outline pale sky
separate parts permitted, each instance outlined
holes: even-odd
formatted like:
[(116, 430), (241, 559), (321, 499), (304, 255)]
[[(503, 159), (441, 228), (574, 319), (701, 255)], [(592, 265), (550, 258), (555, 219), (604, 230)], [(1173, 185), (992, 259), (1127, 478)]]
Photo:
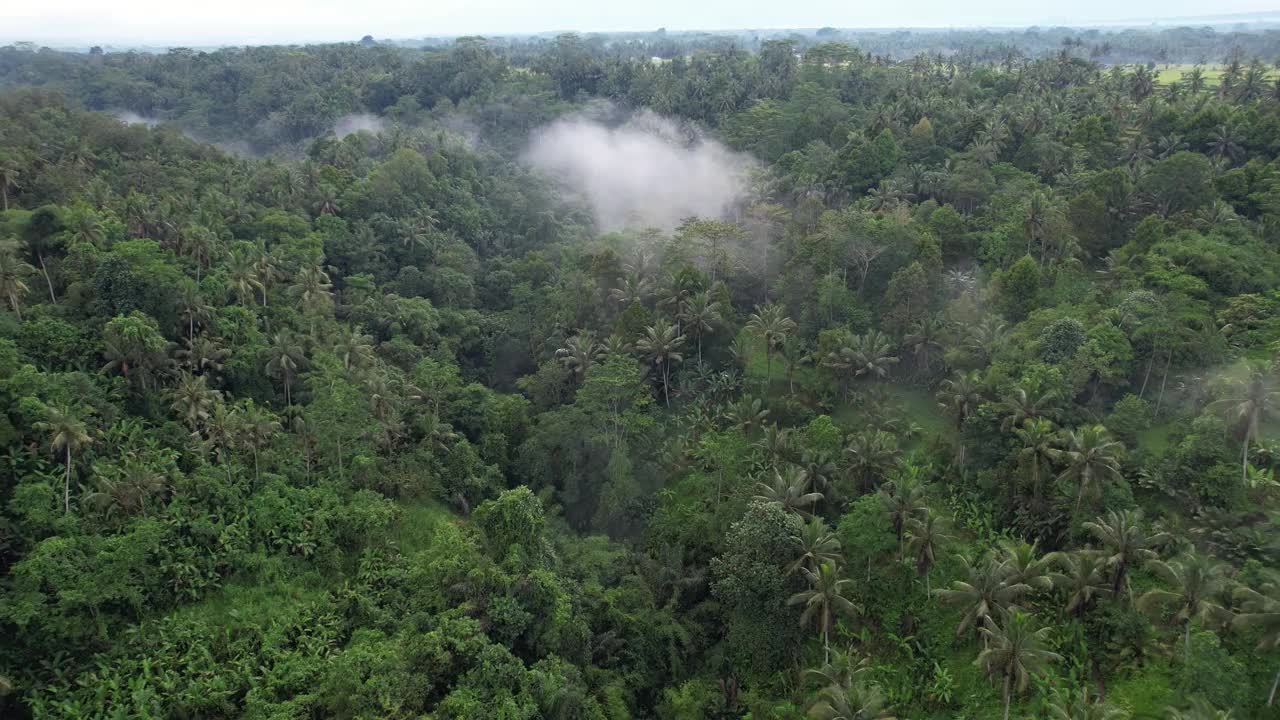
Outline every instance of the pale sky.
[(185, 45), (289, 43), (353, 40), (368, 33), (382, 40), (466, 34), (507, 34), (563, 30), (594, 31), (716, 29), (834, 27), (931, 27), (1061, 25), (1099, 24), (1280, 10), (1276, 0), (1090, 0), (1063, 3), (1040, 0), (913, 0), (906, 2), (855, 0), (554, 0), (361, 0), (342, 2), (332, 0), (3, 0), (0, 4), (0, 44), (22, 39), (51, 44), (144, 44), (160, 46)]

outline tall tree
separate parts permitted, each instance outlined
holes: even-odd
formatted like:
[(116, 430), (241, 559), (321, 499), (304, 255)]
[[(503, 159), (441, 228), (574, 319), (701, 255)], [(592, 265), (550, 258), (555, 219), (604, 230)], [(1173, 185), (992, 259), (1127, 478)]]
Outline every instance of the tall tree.
[(906, 553), (913, 559), (918, 574), (924, 576), (926, 583), (926, 596), (932, 596), (930, 572), (936, 562), (938, 553), (945, 544), (954, 538), (947, 533), (946, 522), (926, 507), (920, 515), (908, 519), (906, 526)]
[(821, 517), (811, 517), (801, 528), (795, 537), (800, 554), (787, 568), (788, 575), (804, 570), (816, 572), (823, 563), (830, 562), (837, 563), (841, 558), (839, 541)]
[[(1234, 628), (1259, 633), (1258, 650), (1262, 651), (1274, 649), (1280, 645), (1280, 573), (1271, 570), (1257, 590), (1243, 586), (1236, 589), (1235, 597), (1242, 611), (1231, 621)], [(1280, 683), (1280, 670), (1277, 671), (1268, 696), (1267, 707), (1273, 706)]]
[(1225, 582), (1224, 566), (1206, 555), (1192, 552), (1167, 562), (1156, 560), (1150, 561), (1145, 567), (1167, 585), (1167, 589), (1158, 588), (1148, 591), (1138, 598), (1137, 607), (1145, 612), (1172, 610), (1174, 621), (1184, 626), (1184, 663), (1189, 659), (1191, 626), (1194, 620), (1219, 622), (1229, 618), (1229, 611), (1218, 602)]
[(302, 345), (293, 334), (287, 331), (280, 331), (273, 336), (268, 351), (268, 358), (266, 369), (269, 374), (281, 380), (284, 386), (286, 402), (286, 406), (292, 406), (292, 386), (297, 375), (306, 362), (306, 355)]
[(1053, 457), (1065, 466), (1058, 480), (1076, 484), (1078, 489), (1076, 507), (1078, 511), (1086, 495), (1100, 491), (1105, 482), (1117, 482), (1123, 479), (1120, 468), (1120, 457), (1124, 449), (1123, 444), (1111, 438), (1106, 429), (1100, 425), (1093, 425), (1066, 432), (1064, 436), (1065, 449), (1058, 450)]
[(796, 324), (791, 318), (786, 316), (784, 309), (779, 305), (771, 303), (763, 306), (757, 306), (756, 312), (751, 315), (746, 325), (747, 330), (764, 340), (766, 353), (766, 374), (764, 384), (766, 388), (771, 378), (771, 362), (773, 352), (780, 342), (796, 330)]
[(1002, 694), (1004, 705), (1004, 720), (1008, 720), (1012, 695), (1026, 693), (1032, 677), (1043, 673), (1050, 662), (1061, 660), (1061, 656), (1045, 648), (1051, 628), (1034, 629), (1030, 615), (1015, 611), (1000, 625), (987, 616), (981, 629), (986, 645), (975, 662), (990, 676), (1000, 677), (1002, 684)]
[(1058, 435), (1051, 421), (1044, 418), (1026, 419), (1021, 427), (1014, 431), (1022, 446), (1018, 454), (1019, 459), (1025, 468), (1029, 469), (1031, 477), (1033, 498), (1038, 502), (1041, 498), (1043, 479), (1051, 470), (1051, 464), (1055, 454)]
[(701, 365), (703, 340), (706, 335), (714, 331), (716, 327), (721, 321), (721, 303), (713, 298), (711, 290), (707, 290), (692, 296), (684, 308), (680, 319), (683, 324), (686, 335), (690, 335), (695, 339), (697, 354), (697, 360)]
[(772, 480), (767, 483), (762, 481), (757, 483), (755, 500), (780, 504), (786, 511), (795, 513), (803, 518), (811, 517), (810, 508), (823, 499), (823, 493), (811, 491), (810, 479), (803, 469), (793, 467), (785, 475), (779, 471), (774, 471)]
[(1158, 549), (1172, 539), (1167, 533), (1147, 530), (1141, 510), (1123, 510), (1118, 512), (1113, 510), (1095, 520), (1083, 523), (1083, 528), (1090, 533), (1103, 549), (1104, 562), (1111, 575), (1111, 592), (1118, 597), (1122, 589), (1127, 588), (1130, 569), (1158, 558)]
[(1229, 395), (1212, 405), (1227, 417), (1228, 421), (1235, 424), (1241, 437), (1241, 453), (1242, 483), (1247, 483), (1248, 473), (1248, 453), (1251, 443), (1258, 437), (1263, 420), (1270, 416), (1280, 404), (1280, 390), (1273, 389), (1267, 368), (1259, 363), (1248, 366), (1248, 373), (1246, 377), (1229, 381)]
[(47, 434), (51, 451), (55, 454), (62, 454), (64, 462), (64, 513), (70, 513), (70, 482), (72, 471), (73, 455), (93, 441), (84, 422), (68, 405), (45, 407), (44, 418), (35, 424), (35, 428)]
[(1100, 554), (1086, 549), (1075, 552), (1052, 553), (1049, 558), (1060, 570), (1051, 572), (1049, 576), (1054, 588), (1065, 594), (1064, 613), (1080, 618), (1098, 597), (1104, 597), (1111, 592), (1104, 575), (1105, 563)]
[(953, 581), (950, 588), (933, 591), (945, 603), (962, 607), (965, 611), (957, 630), (957, 636), (963, 635), (966, 631), (980, 628), (990, 619), (1004, 619), (1016, 606), (1017, 600), (1033, 589), (1027, 585), (1008, 582), (1008, 572), (996, 556), (989, 554), (975, 563), (961, 556), (964, 578)]
[(830, 663), (830, 638), (831, 630), (837, 616), (853, 617), (860, 611), (846, 596), (851, 580), (840, 577), (835, 563), (829, 560), (823, 562), (815, 573), (803, 567), (800, 571), (810, 585), (809, 589), (794, 594), (788, 601), (788, 605), (803, 605), (804, 609), (800, 618), (800, 624), (805, 627), (816, 622), (823, 637), (824, 663)]
[(15, 248), (9, 243), (0, 244), (0, 293), (8, 302), (18, 321), (22, 321), (21, 303), (23, 296), (30, 290), (24, 279), (27, 275), (34, 272), (34, 267), (20, 259)]
[(564, 346), (556, 350), (556, 358), (573, 373), (579, 384), (595, 362), (604, 358), (600, 345), (590, 331), (582, 330), (576, 335), (567, 339)]
[(644, 333), (635, 343), (636, 350), (659, 370), (662, 383), (665, 405), (670, 408), (670, 395), (669, 390), (671, 365), (683, 361), (682, 349), (686, 336), (679, 334), (678, 329), (661, 317), (653, 325), (646, 328)]

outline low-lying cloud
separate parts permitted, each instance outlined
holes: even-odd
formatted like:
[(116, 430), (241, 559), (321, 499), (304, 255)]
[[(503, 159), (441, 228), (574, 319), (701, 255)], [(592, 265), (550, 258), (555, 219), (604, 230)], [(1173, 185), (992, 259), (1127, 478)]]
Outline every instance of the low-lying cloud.
[(364, 113), (366, 114), (352, 114), (341, 117), (334, 123), (333, 133), (340, 139), (357, 132), (366, 131), (376, 134), (382, 133), (386, 126), (385, 120), (375, 115)]
[(529, 164), (557, 180), (589, 204), (601, 229), (608, 230), (629, 226), (672, 228), (688, 216), (715, 218), (726, 216), (748, 195), (751, 171), (756, 163), (750, 156), (732, 151), (720, 143), (646, 110), (632, 115), (624, 122), (618, 123), (581, 115), (563, 118), (535, 132), (523, 156)]
[(144, 116), (133, 111), (123, 110), (111, 111), (112, 115), (124, 123), (132, 125), (136, 124), (143, 125), (147, 127), (155, 127), (161, 123), (160, 119)]

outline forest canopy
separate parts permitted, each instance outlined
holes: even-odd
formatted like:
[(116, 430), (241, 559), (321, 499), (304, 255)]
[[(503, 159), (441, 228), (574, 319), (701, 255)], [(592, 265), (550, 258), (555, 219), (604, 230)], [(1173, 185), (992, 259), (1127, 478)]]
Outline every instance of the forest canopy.
[(1280, 165), (1280, 35), (1182, 30), (868, 33), (830, 29), (764, 38), (681, 32), (117, 53), (0, 47), (0, 635), (0, 717), (43, 718), (1004, 718), (1268, 718), (1280, 713)]

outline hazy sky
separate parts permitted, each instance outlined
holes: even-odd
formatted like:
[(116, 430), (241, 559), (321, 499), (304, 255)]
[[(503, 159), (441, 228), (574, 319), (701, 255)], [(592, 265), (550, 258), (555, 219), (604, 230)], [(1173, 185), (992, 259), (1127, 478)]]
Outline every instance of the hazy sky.
[(19, 40), (72, 43), (133, 43), (159, 45), (232, 43), (239, 44), (350, 40), (369, 33), (380, 38), (409, 38), (435, 35), (486, 34), (574, 30), (723, 29), (809, 27), (938, 27), (984, 25), (1080, 24), (1277, 10), (1277, 0), (1121, 0), (1077, 0), (1067, 3), (1038, 0), (913, 0), (906, 2), (855, 0), (645, 0), (625, 2), (595, 0), (202, 0), (6, 0), (0, 3), (0, 42)]

